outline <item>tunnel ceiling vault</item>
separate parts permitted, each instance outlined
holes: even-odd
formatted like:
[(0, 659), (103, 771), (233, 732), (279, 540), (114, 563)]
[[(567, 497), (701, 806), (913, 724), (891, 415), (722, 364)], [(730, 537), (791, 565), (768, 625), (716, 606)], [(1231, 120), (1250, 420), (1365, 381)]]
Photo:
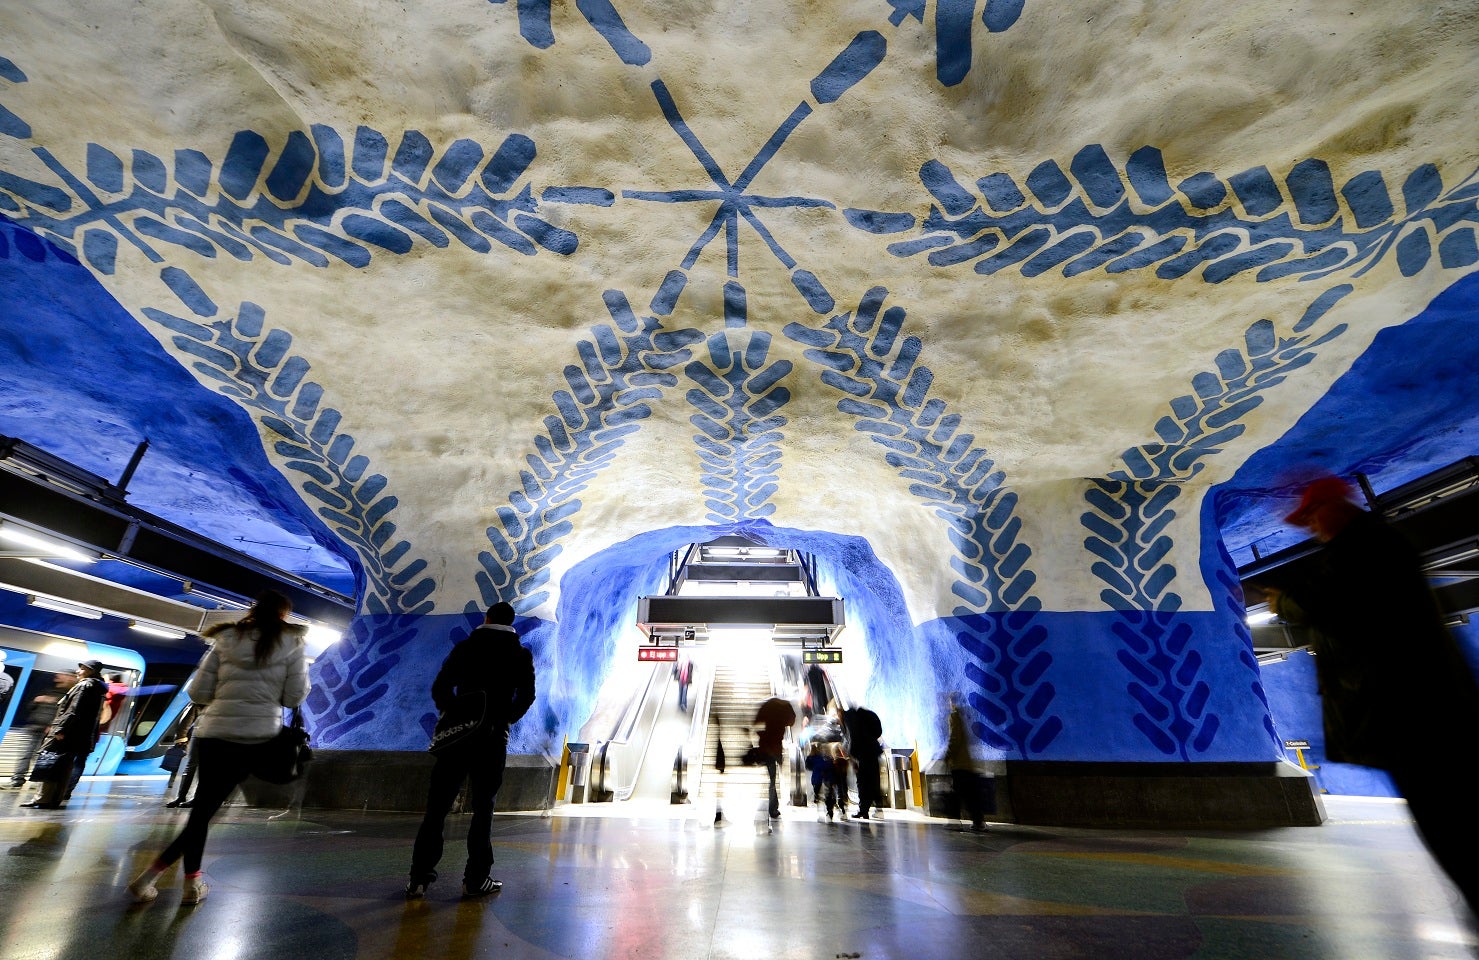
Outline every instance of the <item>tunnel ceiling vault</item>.
[[(1233, 550), (1269, 536), (1304, 471), (1380, 468), (1391, 486), (1439, 464), (1414, 437), (1469, 442), (1476, 407), (1391, 403), (1358, 433), (1343, 432), (1361, 409), (1310, 417), (1385, 331), (1444, 320), (1415, 350), (1473, 356), (1479, 141), (1472, 119), (1479, 33), (1473, 6), (1322, 5), (984, 0), (697, 3), (210, 3), (152, 0), (125, 21), (113, 3), (8, 2), (0, 45), (0, 430), (112, 479), (143, 438), (153, 444), (128, 494), (136, 505), (340, 592), (357, 592), (368, 613), (450, 613), (503, 598), (550, 618), (565, 570), (645, 531), (684, 526), (720, 534), (770, 525), (862, 538), (899, 578), (914, 621), (1037, 605), (1089, 611), (1153, 600), (1173, 577), (1179, 602), (1205, 609), (1201, 501), (1214, 485), (1237, 478), (1223, 516)], [(1445, 389), (1420, 380), (1399, 391), (1378, 363), (1349, 394), (1389, 401)], [(1170, 539), (1138, 556), (1126, 545), (1163, 528)]]

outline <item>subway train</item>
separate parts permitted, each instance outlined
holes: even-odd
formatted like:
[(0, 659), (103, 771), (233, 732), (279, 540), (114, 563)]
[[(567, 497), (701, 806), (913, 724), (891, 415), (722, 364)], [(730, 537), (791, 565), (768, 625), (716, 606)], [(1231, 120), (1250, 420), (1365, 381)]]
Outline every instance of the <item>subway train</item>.
[[(75, 680), (78, 663), (88, 660), (102, 661), (105, 679), (122, 685), (128, 692), (115, 716), (110, 718), (99, 744), (90, 755), (83, 775), (111, 775), (119, 772), (129, 750), (129, 740), (141, 726), (148, 730), (164, 712), (151, 707), (148, 691), (155, 688), (144, 685), (146, 662), (136, 650), (8, 626), (0, 626), (0, 651), (5, 655), (0, 667), (11, 682), (0, 697), (0, 783), (28, 775), (30, 763), (59, 698)], [(140, 719), (154, 712), (156, 720), (147, 723)]]

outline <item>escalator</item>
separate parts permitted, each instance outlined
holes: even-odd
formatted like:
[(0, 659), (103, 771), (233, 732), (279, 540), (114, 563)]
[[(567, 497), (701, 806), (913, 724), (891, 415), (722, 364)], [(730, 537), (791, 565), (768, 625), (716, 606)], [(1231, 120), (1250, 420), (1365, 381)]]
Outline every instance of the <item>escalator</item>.
[[(755, 714), (760, 704), (772, 695), (772, 683), (766, 659), (756, 659), (747, 663), (731, 661), (715, 663), (713, 692), (703, 751), (703, 777), (712, 781), (713, 789), (704, 792), (726, 801), (746, 801), (765, 797), (768, 783), (766, 767), (759, 765), (746, 766), (743, 762), (743, 754), (756, 741), (753, 729)], [(719, 744), (724, 746), (725, 770), (721, 775), (717, 767)]]
[[(742, 537), (727, 536), (672, 554), (668, 589), (663, 595), (638, 598), (638, 627), (646, 637), (638, 659), (661, 655), (683, 658), (694, 665), (685, 705), (670, 662), (656, 661), (646, 672), (611, 677), (591, 719), (582, 730), (582, 743), (591, 743), (588, 800), (681, 803), (699, 795), (764, 796), (768, 780), (764, 765), (744, 765), (741, 760), (756, 738), (751, 730), (759, 704), (775, 694), (802, 706), (794, 649), (819, 649), (833, 643), (844, 624), (841, 598), (819, 596), (813, 560), (798, 551), (759, 544)], [(787, 738), (787, 794), (801, 795), (802, 758), (796, 736)], [(715, 768), (721, 743), (727, 760), (723, 775)]]

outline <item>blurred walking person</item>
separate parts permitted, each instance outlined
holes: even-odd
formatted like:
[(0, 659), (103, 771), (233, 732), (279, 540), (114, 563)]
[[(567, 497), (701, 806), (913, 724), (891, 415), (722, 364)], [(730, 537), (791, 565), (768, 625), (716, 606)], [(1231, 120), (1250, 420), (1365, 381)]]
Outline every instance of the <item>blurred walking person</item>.
[(796, 710), (789, 700), (778, 697), (771, 697), (762, 703), (756, 712), (755, 723), (760, 727), (758, 735), (758, 749), (767, 771), (769, 784), (768, 809), (770, 819), (779, 819), (780, 813), (777, 779), (780, 767), (784, 760), (784, 737), (786, 732), (797, 720)]
[(185, 688), (192, 702), (202, 709), (195, 730), (199, 783), (185, 828), (128, 887), (136, 902), (148, 902), (157, 898), (157, 879), (177, 861), (183, 859), (184, 878), (182, 904), (198, 904), (209, 892), (200, 870), (210, 822), (232, 792), (269, 756), (268, 745), (283, 728), (284, 708), (297, 708), (310, 692), (304, 641), (306, 626), (286, 623), (292, 602), (280, 592), (265, 590), (241, 621), (214, 627), (206, 633), (212, 644)]
[(1311, 568), (1283, 583), (1257, 584), (1269, 598), (1270, 610), (1285, 621), (1310, 625), (1322, 706), (1326, 756), (1331, 761), (1361, 764), (1386, 770), (1409, 807), (1425, 844), (1479, 918), (1479, 829), (1465, 791), (1455, 787), (1452, 768), (1454, 744), (1468, 745), (1479, 730), (1479, 686), (1456, 641), (1447, 630), (1415, 549), (1383, 519), (1355, 504), (1351, 487), (1338, 477), (1321, 477), (1308, 485), (1297, 508), (1285, 518), (1290, 524), (1308, 529), (1323, 544)]

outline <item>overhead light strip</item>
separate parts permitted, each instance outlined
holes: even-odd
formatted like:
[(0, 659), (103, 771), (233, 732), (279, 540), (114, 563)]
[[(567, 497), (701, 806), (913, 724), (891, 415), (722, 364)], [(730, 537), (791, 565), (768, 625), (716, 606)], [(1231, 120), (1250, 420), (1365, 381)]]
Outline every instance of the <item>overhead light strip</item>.
[(188, 635), (185, 631), (171, 627), (142, 621), (130, 620), (128, 625), (131, 630), (148, 635), (169, 639), (183, 639)]
[(28, 604), (36, 607), (87, 619), (100, 620), (104, 612), (95, 608), (58, 599), (37, 595), (27, 595), (26, 599)]
[(89, 554), (77, 548), (59, 541), (22, 530), (9, 523), (0, 524), (0, 539), (42, 551), (45, 557), (66, 559), (82, 562), (96, 562), (100, 557), (95, 554)]

